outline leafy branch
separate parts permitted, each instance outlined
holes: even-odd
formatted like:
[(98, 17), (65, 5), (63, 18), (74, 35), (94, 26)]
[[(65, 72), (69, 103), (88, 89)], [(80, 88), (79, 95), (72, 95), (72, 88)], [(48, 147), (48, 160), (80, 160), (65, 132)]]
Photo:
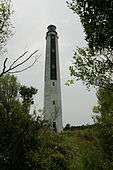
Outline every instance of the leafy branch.
[(12, 13), (11, 6), (11, 0), (1, 0), (0, 5), (0, 51), (2, 48), (4, 44), (5, 46), (5, 44), (7, 40), (11, 35), (11, 32), (10, 27), (11, 29), (10, 17)]
[(84, 84), (88, 87), (92, 86), (90, 85), (97, 86), (103, 86), (106, 84), (110, 83), (113, 79), (112, 75), (113, 71), (112, 50), (111, 51), (105, 50), (100, 56), (100, 53), (94, 52), (96, 53), (92, 54), (90, 49), (86, 48), (80, 49), (82, 48), (78, 48), (77, 51), (75, 51), (73, 59), (73, 63), (72, 64), (69, 68), (70, 72), (70, 74), (76, 81), (81, 80), (82, 80)]

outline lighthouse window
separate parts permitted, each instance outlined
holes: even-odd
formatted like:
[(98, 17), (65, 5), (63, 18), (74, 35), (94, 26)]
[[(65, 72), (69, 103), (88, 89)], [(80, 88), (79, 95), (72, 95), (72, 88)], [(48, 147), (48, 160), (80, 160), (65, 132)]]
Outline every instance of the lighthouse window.
[(56, 133), (57, 132), (56, 123), (57, 122), (53, 122), (53, 129)]
[(53, 86), (55, 86), (55, 82), (52, 82)]
[(52, 66), (52, 69), (56, 68), (55, 67), (54, 63)]
[(53, 54), (55, 51), (53, 48), (52, 50)]
[(51, 35), (51, 51), (50, 64), (50, 79), (52, 80), (56, 80), (57, 78), (56, 64), (56, 47), (55, 36), (53, 35)]
[(55, 101), (53, 99), (53, 105), (55, 105)]

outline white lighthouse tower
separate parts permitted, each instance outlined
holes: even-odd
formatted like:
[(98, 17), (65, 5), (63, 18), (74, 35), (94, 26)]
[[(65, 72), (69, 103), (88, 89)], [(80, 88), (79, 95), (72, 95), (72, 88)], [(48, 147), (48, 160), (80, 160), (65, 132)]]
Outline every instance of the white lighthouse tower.
[(51, 126), (55, 131), (60, 132), (62, 131), (62, 113), (61, 96), (60, 78), (59, 57), (58, 46), (58, 36), (56, 31), (56, 27), (54, 25), (50, 25), (46, 28), (48, 29), (46, 36), (46, 52), (45, 69), (45, 79), (44, 96), (44, 114), (45, 120), (47, 120)]

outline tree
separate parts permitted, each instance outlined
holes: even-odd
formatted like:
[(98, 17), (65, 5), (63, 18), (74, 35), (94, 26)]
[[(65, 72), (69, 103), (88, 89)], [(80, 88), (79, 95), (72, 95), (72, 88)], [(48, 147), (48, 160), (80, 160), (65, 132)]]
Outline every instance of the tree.
[[(38, 58), (34, 55), (36, 54), (38, 50), (35, 51), (28, 56), (24, 59), (23, 59), (25, 55), (29, 52), (27, 51), (25, 52), (12, 62), (12, 64), (7, 68), (6, 64), (8, 59), (9, 58), (5, 58), (2, 71), (1, 70), (0, 76), (1, 78), (4, 74), (9, 73), (14, 73), (12, 74), (17, 73), (19, 73), (24, 71), (30, 68), (36, 63)], [(31, 59), (32, 58), (34, 58), (34, 60), (30, 65), (26, 66), (22, 69), (16, 70), (18, 68), (21, 66), (22, 66), (27, 63), (27, 61)], [(22, 62), (21, 60), (22, 58)]]
[(71, 125), (69, 123), (67, 124), (66, 125), (64, 129), (65, 130), (70, 130), (71, 129)]
[[(50, 130), (49, 127), (45, 127), (45, 123), (43, 119), (42, 121), (37, 114), (30, 114), (28, 111), (26, 112), (24, 103), (28, 103), (30, 106), (33, 102), (33, 96), (38, 91), (32, 87), (22, 86), (13, 75), (5, 75), (0, 78), (0, 136), (0, 169), (5, 170), (35, 170), (39, 169), (40, 170), (63, 169), (67, 170), (69, 166), (70, 162), (67, 161), (67, 159), (71, 159), (72, 157), (70, 150), (61, 144), (59, 144), (61, 137), (57, 134)], [(19, 94), (20, 92), (21, 96)]]
[(23, 101), (22, 102), (25, 109), (29, 114), (30, 108), (30, 107), (33, 103), (34, 105), (33, 96), (34, 95), (37, 93), (37, 89), (36, 89), (32, 87), (21, 86), (19, 92)]
[(16, 77), (12, 76), (14, 75), (11, 76), (8, 74), (0, 78), (0, 104), (2, 104), (8, 114), (11, 110), (11, 106), (12, 107), (14, 102), (18, 99), (18, 93), (20, 86), (20, 85), (17, 81)]
[[(95, 87), (101, 87), (111, 82), (113, 79), (112, 75), (113, 71), (113, 66), (112, 55), (113, 55), (112, 51), (102, 51), (104, 52), (100, 55), (99, 53), (95, 52), (92, 54), (91, 50), (88, 48), (78, 48), (75, 52), (74, 54), (73, 61), (72, 65), (69, 67), (70, 73), (70, 75), (76, 80), (74, 81), (82, 80), (85, 85), (87, 85), (87, 87), (90, 87), (91, 85)], [(68, 83), (72, 84), (69, 82), (68, 82)]]
[(0, 103), (4, 106), (8, 113), (11, 111), (11, 105), (12, 107), (15, 102), (15, 101), (19, 101), (19, 96), (21, 97), (22, 101), (21, 105), (23, 105), (26, 109), (27, 110), (28, 108), (28, 112), (26, 113), (29, 113), (30, 106), (34, 103), (33, 96), (34, 95), (37, 93), (37, 89), (36, 89), (32, 87), (28, 87), (20, 85), (21, 84), (17, 82), (17, 78), (13, 75), (12, 76), (8, 74), (6, 74), (6, 75), (0, 78)]
[(10, 18), (12, 13), (11, 4), (11, 0), (1, 0), (0, 3), (0, 52), (2, 48), (6, 43), (8, 39), (11, 35), (11, 27)]
[[(79, 48), (75, 51), (74, 56), (74, 61), (72, 65), (71, 67), (70, 65), (70, 74), (77, 80), (81, 80), (88, 86), (92, 85), (97, 86), (102, 86), (105, 84), (107, 84), (112, 81), (113, 66), (113, 62), (112, 58), (113, 54), (113, 21), (112, 17), (113, 13), (113, 2), (110, 0), (99, 0), (101, 1), (95, 0), (96, 1), (88, 0), (83, 1), (81, 0), (72, 0), (72, 2), (67, 2), (69, 7), (73, 12), (78, 14), (80, 18), (82, 24), (86, 35), (86, 40), (88, 43), (88, 48), (81, 49)], [(70, 80), (68, 83), (70, 84)]]
[(82, 24), (84, 28), (84, 30), (86, 34), (86, 40), (91, 50), (101, 51), (105, 49), (113, 49), (113, 17), (112, 19), (113, 13), (113, 4), (112, 0), (90, 0), (72, 0), (72, 2), (68, 3), (69, 8), (73, 10), (73, 12), (78, 14), (80, 18)]
[[(27, 166), (27, 159), (25, 155), (26, 153), (26, 149), (29, 148), (30, 141), (31, 141), (33, 137), (33, 141), (36, 140), (34, 136), (39, 126), (39, 120), (37, 124), (36, 125), (37, 120), (34, 121), (32, 117), (29, 113), (24, 112), (23, 105), (19, 99), (19, 90), (21, 86), (17, 81), (16, 77), (12, 76), (8, 74), (9, 75), (2, 76), (0, 79), (0, 136), (1, 134), (0, 143), (0, 151), (1, 149), (0, 156), (0, 160), (1, 164), (0, 165), (1, 169), (5, 170), (7, 169), (11, 170), (16, 169), (29, 169), (29, 163)], [(34, 145), (35, 144), (31, 143), (31, 150)]]
[(97, 123), (97, 135), (100, 145), (103, 149), (105, 157), (110, 161), (111, 170), (113, 167), (112, 165), (113, 161), (113, 129), (113, 84), (108, 84), (103, 88), (99, 88), (99, 90), (97, 92), (98, 105), (96, 106), (95, 106), (93, 111), (96, 112), (95, 120)]
[(103, 150), (105, 161), (107, 163), (106, 168), (112, 170), (113, 168), (113, 101), (113, 83), (112, 85), (113, 77), (113, 62), (112, 58), (113, 54), (113, 21), (112, 17), (113, 13), (113, 2), (110, 0), (84, 0), (86, 1), (80, 0), (72, 0), (72, 2), (68, 4), (71, 9), (79, 15), (82, 24), (86, 35), (86, 40), (88, 43), (88, 48), (82, 48), (84, 49), (79, 48), (75, 51), (73, 59), (73, 63), (70, 67), (70, 73), (77, 81), (82, 80), (84, 84), (88, 86), (88, 87), (92, 85), (96, 87), (97, 92), (98, 106), (94, 107), (93, 111), (97, 113), (95, 117), (96, 125), (96, 129), (97, 141), (99, 142), (100, 146)]
[[(1, 0), (0, 5), (0, 53), (1, 53), (0, 55), (2, 56), (2, 51), (3, 47), (7, 44), (7, 41), (12, 34), (11, 31), (12, 33), (11, 21), (10, 23), (12, 11), (11, 2), (11, 0)], [(19, 73), (26, 70), (30, 68), (37, 62), (37, 58), (35, 54), (36, 54), (38, 50), (35, 51), (28, 56), (27, 57), (28, 51), (25, 52), (14, 60), (9, 67), (7, 67), (7, 63), (8, 59), (7, 57), (4, 59), (3, 68), (0, 74), (0, 77), (5, 74), (8, 73)], [(33, 60), (30, 65), (26, 66), (22, 69), (16, 70), (21, 66), (23, 66), (26, 62), (27, 64), (27, 61), (31, 59), (32, 57), (33, 59)], [(27, 56), (26, 57), (26, 58), (23, 57)]]

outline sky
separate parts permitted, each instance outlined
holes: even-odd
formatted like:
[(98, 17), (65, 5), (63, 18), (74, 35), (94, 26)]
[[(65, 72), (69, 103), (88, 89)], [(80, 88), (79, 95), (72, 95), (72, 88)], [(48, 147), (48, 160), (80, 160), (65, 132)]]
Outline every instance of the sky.
[[(12, 24), (14, 28), (13, 30), (14, 34), (12, 38), (8, 42), (7, 46), (8, 52), (9, 63), (15, 59), (27, 50), (29, 50), (29, 54), (35, 50), (38, 50), (38, 54), (39, 58), (37, 64), (30, 69), (24, 72), (17, 74), (16, 75), (21, 83), (28, 86), (33, 86), (38, 89), (38, 93), (35, 98), (35, 106), (33, 106), (37, 109), (43, 109), (44, 85), (44, 75), (45, 53), (45, 48), (46, 42), (45, 38), (47, 30), (47, 26), (51, 24), (56, 25), (59, 38), (59, 51), (60, 61), (61, 83), (62, 98), (63, 120), (63, 124), (69, 123), (74, 126), (85, 124), (90, 124), (93, 122), (92, 117), (92, 107), (96, 104), (96, 100), (95, 91), (92, 89), (89, 93), (86, 88), (86, 87), (82, 85), (82, 82), (78, 82), (73, 86), (69, 87), (65, 85), (66, 81), (70, 78), (69, 73), (69, 65), (71, 65), (72, 61), (73, 54), (76, 47), (85, 47), (86, 45), (84, 32), (78, 16), (72, 13), (72, 11), (68, 8), (65, 0), (12, 0), (14, 12), (12, 18)], [(26, 63), (27, 65), (31, 63)]]

